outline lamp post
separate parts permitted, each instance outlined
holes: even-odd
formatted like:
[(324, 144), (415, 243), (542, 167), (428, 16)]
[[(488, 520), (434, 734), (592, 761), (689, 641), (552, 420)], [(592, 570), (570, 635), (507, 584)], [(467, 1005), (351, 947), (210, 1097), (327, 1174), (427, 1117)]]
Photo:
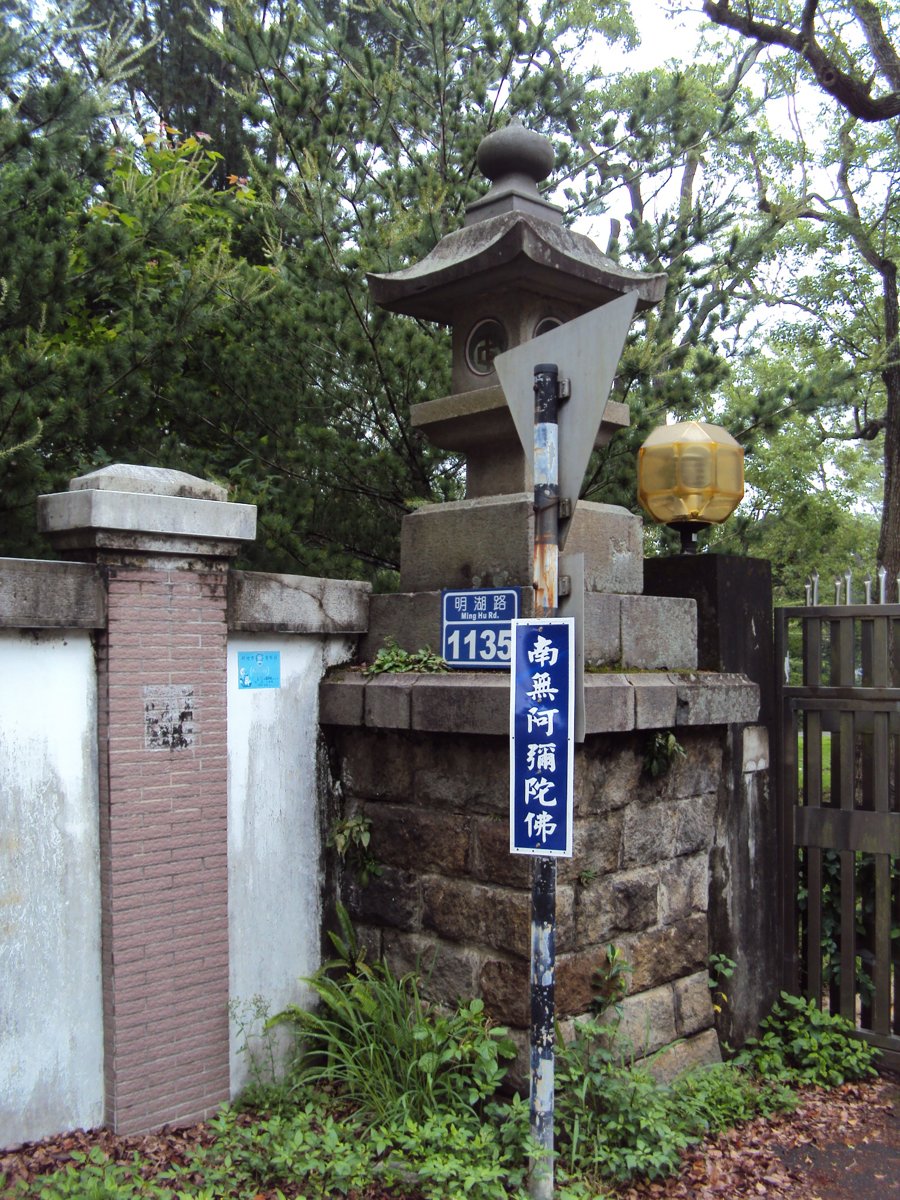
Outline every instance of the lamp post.
[(697, 531), (706, 525), (725, 522), (744, 496), (743, 465), (743, 449), (725, 429), (706, 422), (690, 421), (659, 427), (651, 433), (638, 451), (638, 498), (652, 518), (679, 530), (682, 554), (696, 553)]

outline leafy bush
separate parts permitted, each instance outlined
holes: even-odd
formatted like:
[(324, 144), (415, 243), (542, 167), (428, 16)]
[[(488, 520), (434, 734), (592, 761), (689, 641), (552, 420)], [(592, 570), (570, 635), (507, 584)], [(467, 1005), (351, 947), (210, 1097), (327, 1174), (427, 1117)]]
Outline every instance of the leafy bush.
[(339, 910), (344, 936), (330, 935), (339, 955), (308, 981), (319, 999), (319, 1010), (311, 1012), (292, 1006), (271, 1020), (269, 1024), (289, 1022), (298, 1034), (298, 1057), (290, 1073), (289, 1085), (301, 1093), (312, 1086), (334, 1090), (354, 1109), (354, 1121), (362, 1125), (411, 1120), (421, 1123), (437, 1112), (479, 1112), (484, 1101), (493, 1096), (507, 1072), (502, 1060), (514, 1058), (515, 1048), (504, 1029), (490, 1026), (480, 998), (459, 1004), (454, 1012), (446, 1012), (424, 1000), (415, 973), (396, 978), (383, 962), (365, 963), (345, 910)]
[(760, 1076), (774, 1078), (787, 1084), (835, 1087), (847, 1081), (862, 1079), (876, 1074), (875, 1061), (879, 1052), (853, 1036), (854, 1026), (843, 1017), (823, 1012), (813, 1001), (782, 992), (771, 1013), (762, 1023), (759, 1038), (750, 1040), (735, 1061), (754, 1070)]
[(793, 1093), (776, 1083), (761, 1083), (731, 1064), (718, 1064), (688, 1072), (669, 1084), (658, 1083), (646, 1068), (628, 1064), (621, 1045), (617, 1044), (616, 1026), (589, 1020), (579, 1023), (574, 1041), (560, 1046), (557, 1070), (558, 1089), (556, 1106), (560, 1161), (564, 1178), (622, 1183), (635, 1176), (659, 1178), (677, 1171), (682, 1151), (694, 1142), (754, 1117), (788, 1110), (797, 1104)]
[(560, 1041), (556, 1071), (557, 1090), (556, 1111), (560, 1164), (567, 1177), (587, 1176), (623, 1182), (637, 1173), (653, 1178), (671, 1173), (677, 1167), (680, 1153), (689, 1143), (687, 1137), (668, 1120), (662, 1091), (646, 1070), (626, 1065), (615, 1047), (615, 1027), (591, 1019), (578, 1023), (574, 1039), (568, 1045)]

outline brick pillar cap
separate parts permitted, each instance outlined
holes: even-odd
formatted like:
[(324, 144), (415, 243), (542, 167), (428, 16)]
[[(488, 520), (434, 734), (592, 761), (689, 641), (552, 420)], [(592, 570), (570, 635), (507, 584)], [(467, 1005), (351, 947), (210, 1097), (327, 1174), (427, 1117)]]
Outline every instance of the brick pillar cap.
[(69, 491), (84, 490), (99, 490), (168, 496), (217, 501), (227, 501), (227, 487), (178, 470), (129, 464), (113, 464), (70, 480)]
[(38, 528), (47, 535), (56, 549), (67, 553), (102, 552), (166, 556), (228, 558), (238, 553), (241, 543), (254, 540), (256, 529), (256, 506), (228, 502), (226, 488), (175, 470), (120, 464), (108, 466), (71, 481), (70, 491), (38, 497)]

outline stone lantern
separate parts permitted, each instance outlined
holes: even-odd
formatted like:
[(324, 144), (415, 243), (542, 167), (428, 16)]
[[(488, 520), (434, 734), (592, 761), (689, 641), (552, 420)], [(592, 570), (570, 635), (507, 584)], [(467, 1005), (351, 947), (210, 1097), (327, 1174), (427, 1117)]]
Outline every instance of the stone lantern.
[[(466, 497), (463, 501), (425, 506), (403, 518), (400, 591), (409, 597), (401, 617), (398, 598), (373, 598), (372, 628), (362, 654), (373, 654), (387, 632), (404, 644), (438, 644), (439, 608), (434, 595), (444, 588), (523, 587), (523, 616), (532, 611), (533, 480), (493, 364), (494, 357), (627, 293), (636, 293), (639, 312), (659, 302), (667, 277), (624, 269), (602, 252), (590, 238), (564, 226), (562, 210), (544, 200), (536, 186), (551, 173), (555, 157), (548, 139), (515, 123), (484, 138), (477, 151), (477, 163), (492, 185), (486, 195), (468, 207), (464, 227), (444, 237), (422, 261), (398, 272), (368, 275), (373, 300), (390, 311), (442, 323), (452, 328), (454, 394), (413, 406), (410, 421), (436, 445), (466, 456)], [(566, 544), (567, 553), (585, 553), (585, 585), (588, 593), (638, 594), (642, 589), (641, 520), (618, 506), (581, 502), (576, 508)], [(629, 421), (627, 405), (610, 401), (594, 445), (600, 446)], [(590, 398), (574, 397), (571, 403), (591, 403)]]

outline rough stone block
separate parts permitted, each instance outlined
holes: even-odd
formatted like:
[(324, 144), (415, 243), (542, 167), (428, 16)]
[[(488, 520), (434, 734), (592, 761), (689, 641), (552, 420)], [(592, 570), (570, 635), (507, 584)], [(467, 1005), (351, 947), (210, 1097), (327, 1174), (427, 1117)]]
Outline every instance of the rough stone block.
[(417, 932), (421, 927), (422, 903), (422, 888), (418, 874), (386, 866), (380, 876), (373, 877), (364, 887), (354, 880), (347, 885), (347, 906), (352, 916), (363, 921), (381, 923), (390, 927)]
[(588, 734), (612, 732), (627, 732), (634, 728), (634, 694), (625, 677), (618, 674), (595, 674), (587, 673), (585, 677), (584, 701), (585, 705), (585, 729)]
[(675, 726), (677, 707), (677, 690), (667, 674), (628, 674), (626, 678), (634, 693), (635, 727), (639, 729), (667, 729)]
[(622, 596), (616, 594), (607, 594), (587, 591), (584, 597), (584, 653), (586, 665), (605, 666), (619, 664), (622, 659), (621, 619)]
[(634, 800), (640, 786), (644, 760), (638, 753), (636, 739), (592, 738), (576, 756), (575, 771), (575, 815), (603, 813), (622, 808)]
[(694, 1037), (678, 1041), (672, 1045), (664, 1048), (647, 1063), (648, 1070), (659, 1083), (668, 1083), (686, 1071), (720, 1063), (722, 1059), (718, 1040), (714, 1030), (707, 1030)]
[[(511, 854), (509, 848), (509, 821), (505, 816), (496, 818), (486, 817), (477, 818), (474, 822), (471, 849), (470, 872), (478, 881), (494, 883), (499, 885), (525, 889), (530, 887), (531, 865), (529, 856)], [(573, 860), (560, 860), (567, 864)]]
[(742, 675), (705, 673), (700, 672), (674, 676), (677, 688), (678, 704), (676, 724), (681, 725), (706, 725), (745, 724), (754, 722), (757, 718), (759, 709), (759, 687)]
[(614, 935), (634, 933), (656, 924), (658, 903), (658, 880), (655, 870), (642, 870), (615, 874), (581, 889), (578, 894), (576, 906), (576, 933), (578, 944), (584, 946), (608, 941)]
[(641, 519), (620, 506), (595, 503), (582, 500), (576, 505), (565, 545), (565, 553), (585, 553), (585, 582), (588, 592), (627, 594), (639, 595), (643, 589), (643, 552)]
[(625, 811), (622, 844), (622, 862), (625, 868), (654, 863), (675, 853), (677, 822), (677, 812), (674, 806), (663, 802), (650, 804), (635, 803)]
[(460, 999), (468, 999), (478, 994), (483, 962), (483, 957), (474, 951), (458, 947), (423, 935), (386, 931), (384, 938), (384, 958), (393, 971), (399, 975), (414, 973), (418, 975), (422, 992), (432, 1001), (454, 1007)]
[(364, 701), (366, 680), (357, 672), (342, 671), (323, 679), (319, 686), (319, 722), (323, 725), (336, 725), (359, 726), (363, 725)]
[(601, 905), (607, 906), (612, 914), (617, 929), (623, 931), (635, 931), (649, 927), (656, 922), (658, 895), (658, 878), (655, 870), (643, 870), (619, 873), (601, 884)]
[(414, 729), (455, 733), (504, 734), (508, 736), (509, 724), (509, 676), (505, 673), (499, 674), (479, 673), (470, 675), (430, 676), (418, 676), (412, 691), (411, 721)]
[(367, 925), (357, 921), (354, 925), (354, 931), (359, 945), (364, 954), (365, 960), (371, 963), (379, 960), (383, 954), (383, 929), (379, 926)]
[(589, 1010), (597, 998), (597, 985), (594, 979), (595, 972), (606, 964), (606, 953), (604, 947), (592, 947), (591, 949), (559, 956), (557, 960), (556, 985), (556, 996), (557, 1012), (560, 1017), (567, 1017), (584, 1013)]
[(465, 817), (405, 806), (376, 803), (366, 805), (366, 814), (372, 820), (370, 850), (378, 862), (412, 872), (432, 871), (459, 875), (465, 870), (468, 853), (471, 820)]
[(642, 1058), (675, 1041), (678, 1034), (676, 1029), (673, 992), (671, 986), (662, 986), (626, 997), (622, 1004), (621, 1018), (618, 1029), (618, 1036), (626, 1046), (631, 1047), (635, 1058)]
[(424, 903), (423, 925), (451, 941), (477, 946), (490, 947), (527, 957), (530, 949), (530, 896), (523, 892), (434, 876), (426, 876), (421, 880)]
[(714, 839), (715, 829), (716, 797), (714, 792), (677, 802), (675, 809), (676, 820), (672, 854), (677, 855), (690, 855), (702, 850), (708, 850)]
[(364, 719), (366, 725), (375, 729), (408, 729), (411, 724), (411, 696), (414, 685), (414, 678), (405, 674), (387, 674), (368, 679), (365, 690)]
[(651, 670), (675, 670), (696, 668), (697, 658), (696, 601), (680, 598), (635, 596), (622, 598), (622, 661), (624, 667)]
[(411, 747), (415, 784), (414, 802), (421, 805), (433, 805), (453, 810), (509, 816), (509, 744), (508, 735), (504, 737), (480, 738), (435, 735), (427, 739), (417, 738)]
[(575, 888), (570, 885), (558, 883), (556, 897), (557, 935), (557, 952), (562, 954), (576, 949), (575, 940), (575, 922), (574, 918), (575, 896)]
[(694, 731), (687, 729), (679, 729), (677, 736), (685, 752), (685, 756), (676, 758), (661, 781), (666, 797), (674, 799), (685, 799), (717, 791), (722, 781), (725, 738), (723, 733)]
[(673, 988), (675, 999), (676, 1026), (679, 1036), (689, 1036), (711, 1028), (714, 1021), (714, 1016), (709, 985), (709, 976), (705, 970), (675, 981)]
[(694, 856), (677, 858), (662, 864), (658, 869), (660, 886), (658, 896), (658, 924), (662, 926), (678, 922), (696, 913), (705, 912), (708, 904), (709, 882), (708, 855), (704, 850)]
[(617, 939), (632, 970), (630, 985), (632, 992), (640, 992), (698, 971), (705, 966), (708, 952), (707, 925), (705, 915), (697, 915), (669, 926), (644, 931)]
[(616, 871), (620, 865), (621, 834), (623, 819), (620, 811), (599, 816), (592, 816), (575, 820), (573, 832), (573, 858), (559, 860), (558, 877), (560, 882), (573, 883), (586, 872), (593, 878)]
[(530, 1020), (530, 1007), (529, 964), (525, 958), (515, 960), (494, 958), (484, 963), (480, 978), (480, 992), (488, 1013), (493, 1020), (521, 1028), (528, 1027)]
[(401, 736), (377, 731), (354, 730), (336, 738), (337, 758), (340, 764), (340, 780), (346, 796), (366, 800), (409, 801), (412, 795), (413, 765), (413, 752), (408, 742)]

